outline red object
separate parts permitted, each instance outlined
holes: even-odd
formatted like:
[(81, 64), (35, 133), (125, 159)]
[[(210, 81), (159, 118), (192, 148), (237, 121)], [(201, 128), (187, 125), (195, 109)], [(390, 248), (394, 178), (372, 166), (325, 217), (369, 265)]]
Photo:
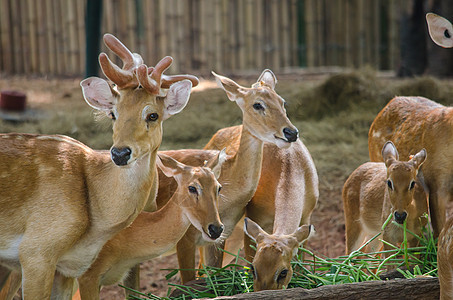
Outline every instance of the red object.
[(26, 96), (24, 93), (16, 91), (3, 91), (1, 92), (0, 103), (0, 109), (12, 111), (23, 111), (25, 110), (26, 102)]

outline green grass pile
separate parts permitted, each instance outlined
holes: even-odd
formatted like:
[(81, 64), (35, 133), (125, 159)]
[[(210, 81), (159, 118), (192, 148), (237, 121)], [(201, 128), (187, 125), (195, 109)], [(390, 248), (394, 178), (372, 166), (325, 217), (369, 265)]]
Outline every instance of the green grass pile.
[[(373, 280), (386, 280), (389, 276), (395, 278), (395, 274), (387, 275), (389, 270), (397, 269), (401, 278), (413, 278), (419, 276), (437, 276), (437, 252), (436, 247), (437, 241), (433, 239), (431, 230), (424, 228), (422, 236), (418, 236), (406, 229), (405, 224), (401, 225), (393, 221), (396, 226), (400, 226), (404, 231), (404, 241), (398, 246), (392, 245), (385, 241), (380, 240), (388, 246), (388, 250), (369, 253), (365, 253), (361, 250), (372, 241), (381, 237), (381, 233), (377, 234), (360, 248), (349, 255), (341, 256), (334, 258), (329, 258), (304, 248), (300, 248), (297, 256), (292, 262), (294, 274), (287, 288), (298, 287), (308, 289), (316, 288), (321, 286), (361, 282)], [(169, 284), (169, 286), (180, 291), (180, 295), (172, 297), (170, 287), (167, 297), (161, 298), (151, 294), (142, 293), (135, 291), (139, 296), (131, 296), (130, 299), (175, 299), (212, 298), (222, 296), (230, 296), (241, 293), (253, 292), (253, 277), (249, 267), (250, 263), (236, 254), (236, 261), (222, 268), (206, 267), (199, 271), (202, 276), (199, 284), (189, 286)], [(407, 248), (407, 235), (414, 235), (419, 241), (419, 247)], [(177, 274), (178, 270), (173, 270), (167, 275), (167, 279)], [(390, 214), (382, 229), (390, 222), (392, 215)], [(242, 260), (247, 263), (246, 267), (238, 262)]]

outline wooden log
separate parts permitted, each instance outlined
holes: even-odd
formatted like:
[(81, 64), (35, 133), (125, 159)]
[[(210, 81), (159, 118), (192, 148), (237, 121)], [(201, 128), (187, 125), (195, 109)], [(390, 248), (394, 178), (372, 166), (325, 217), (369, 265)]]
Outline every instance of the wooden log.
[(270, 300), (277, 299), (285, 299), (289, 300), (293, 299), (316, 300), (326, 299), (347, 300), (363, 299), (384, 300), (390, 299), (427, 300), (435, 300), (439, 299), (440, 293), (438, 278), (434, 277), (432, 278), (425, 278), (405, 279), (385, 281), (372, 281), (357, 283), (324, 286), (313, 289), (294, 288), (285, 290), (263, 291), (232, 296), (219, 297), (214, 299), (227, 299), (231, 300), (250, 299)]

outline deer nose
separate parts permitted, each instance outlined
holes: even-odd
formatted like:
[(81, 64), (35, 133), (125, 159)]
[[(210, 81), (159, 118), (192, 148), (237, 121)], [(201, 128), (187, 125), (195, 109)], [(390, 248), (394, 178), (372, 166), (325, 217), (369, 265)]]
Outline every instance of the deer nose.
[(296, 129), (292, 129), (287, 127), (283, 129), (284, 136), (285, 136), (288, 142), (295, 142), (297, 140), (298, 136), (298, 130)]
[(209, 235), (212, 239), (216, 239), (220, 236), (223, 231), (224, 227), (223, 225), (218, 226), (211, 224), (208, 227)]
[(130, 148), (127, 147), (123, 148), (119, 148), (113, 147), (111, 150), (111, 156), (113, 161), (116, 165), (121, 166), (127, 165), (127, 163), (130, 158), (132, 152)]
[(407, 215), (407, 213), (405, 212), (400, 213), (397, 211), (395, 211), (394, 216), (396, 222), (400, 224), (403, 224), (405, 219), (406, 219)]

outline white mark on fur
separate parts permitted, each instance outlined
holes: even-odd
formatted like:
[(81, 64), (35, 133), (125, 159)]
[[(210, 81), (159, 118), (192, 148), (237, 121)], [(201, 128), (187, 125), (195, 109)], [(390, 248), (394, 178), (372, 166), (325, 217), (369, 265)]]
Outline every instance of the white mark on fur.
[(19, 259), (19, 246), (22, 240), (23, 236), (24, 235), (19, 235), (14, 238), (8, 242), (6, 244), (7, 248), (0, 249), (0, 258), (7, 260), (13, 260), (18, 261)]

